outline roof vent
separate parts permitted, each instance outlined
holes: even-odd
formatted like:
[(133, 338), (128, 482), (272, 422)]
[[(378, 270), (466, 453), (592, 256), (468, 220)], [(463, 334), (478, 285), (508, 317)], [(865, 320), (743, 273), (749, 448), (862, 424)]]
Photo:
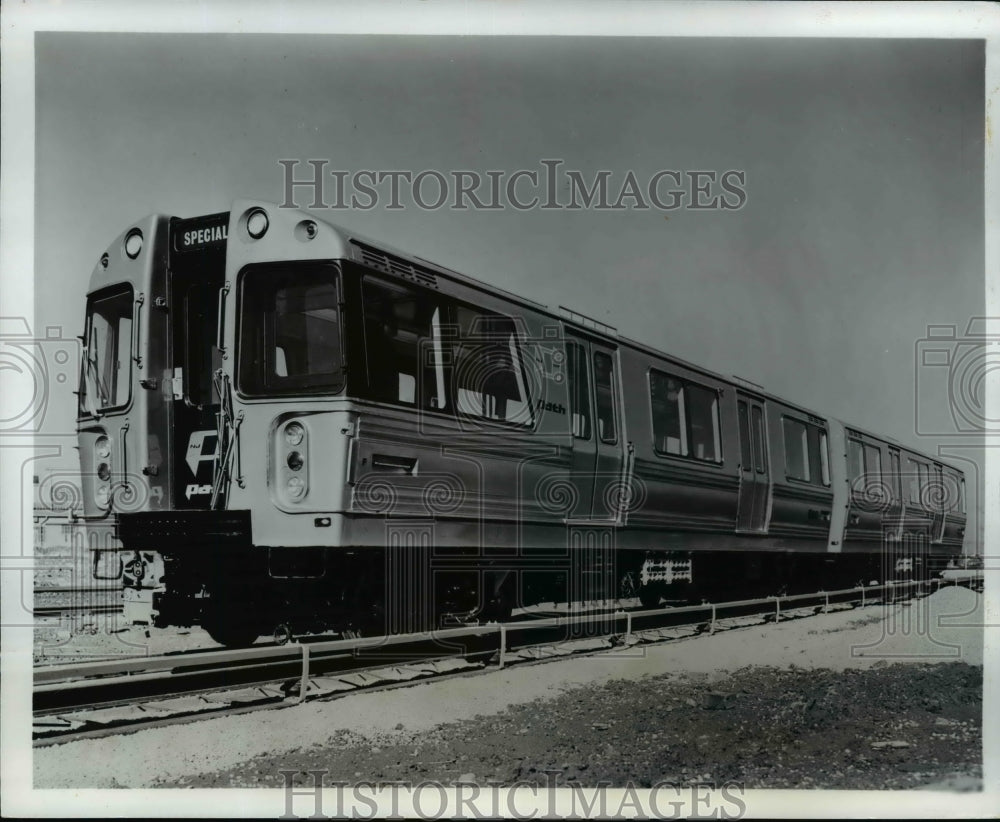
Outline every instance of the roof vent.
[(359, 249), (362, 263), (367, 266), (424, 286), (437, 289), (438, 284), (436, 275), (431, 271), (401, 258), (355, 240), (350, 241)]

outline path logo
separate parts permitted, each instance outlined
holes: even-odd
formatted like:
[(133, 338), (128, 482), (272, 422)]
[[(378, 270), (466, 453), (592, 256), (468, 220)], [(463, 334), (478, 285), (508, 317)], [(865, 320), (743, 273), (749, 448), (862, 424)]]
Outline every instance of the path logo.
[(185, 495), (188, 500), (194, 495), (203, 495), (212, 493), (214, 487), (210, 484), (201, 485), (195, 484), (188, 484), (186, 488)]
[[(218, 436), (216, 431), (210, 430), (206, 431), (193, 431), (190, 436), (186, 454), (186, 461), (193, 475), (197, 478), (200, 464), (207, 461), (214, 462), (217, 457), (217, 448)], [(211, 452), (206, 452), (211, 442)], [(188, 498), (192, 494), (189, 489)]]

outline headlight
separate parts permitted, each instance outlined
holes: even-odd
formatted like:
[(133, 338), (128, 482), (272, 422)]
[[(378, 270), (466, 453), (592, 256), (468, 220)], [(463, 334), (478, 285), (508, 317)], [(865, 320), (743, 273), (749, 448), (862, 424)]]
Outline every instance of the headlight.
[(291, 447), (296, 447), (302, 443), (305, 433), (303, 426), (297, 422), (292, 422), (284, 428), (284, 436), (286, 444)]
[(136, 259), (141, 251), (143, 243), (143, 237), (142, 232), (138, 229), (133, 229), (126, 237), (124, 243), (124, 249), (127, 256), (131, 259)]
[(305, 492), (305, 483), (303, 479), (299, 477), (291, 477), (287, 483), (287, 489), (289, 496), (293, 499), (297, 499), (303, 496)]
[(105, 460), (109, 459), (111, 451), (109, 437), (102, 435), (97, 438), (95, 442), (95, 455), (101, 460)]
[(304, 460), (302, 454), (297, 451), (293, 451), (287, 455), (287, 464), (289, 469), (293, 471), (297, 471), (301, 470), (304, 464)]
[(98, 466), (97, 473), (99, 479), (103, 482), (109, 482), (111, 475), (110, 467), (107, 462), (103, 462)]
[(247, 216), (246, 221), (246, 229), (251, 238), (255, 239), (259, 239), (267, 232), (269, 225), (269, 219), (267, 214), (263, 209), (257, 208), (251, 211)]
[(106, 485), (102, 485), (96, 490), (95, 497), (97, 504), (102, 507), (106, 507), (109, 503), (110, 499), (110, 487)]

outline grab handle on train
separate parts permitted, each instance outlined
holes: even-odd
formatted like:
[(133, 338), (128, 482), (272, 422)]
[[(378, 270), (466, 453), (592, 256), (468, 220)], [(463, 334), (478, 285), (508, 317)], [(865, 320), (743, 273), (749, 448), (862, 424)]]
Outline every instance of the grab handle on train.
[(227, 358), (225, 343), (224, 325), (225, 307), (226, 298), (230, 289), (230, 283), (227, 281), (219, 291), (217, 311), (217, 333), (216, 346), (219, 350), (223, 359)]

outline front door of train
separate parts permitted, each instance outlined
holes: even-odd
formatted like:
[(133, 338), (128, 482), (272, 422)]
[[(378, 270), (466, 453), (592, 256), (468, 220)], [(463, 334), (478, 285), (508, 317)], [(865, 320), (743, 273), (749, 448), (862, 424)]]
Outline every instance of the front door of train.
[(625, 467), (625, 448), (618, 374), (618, 350), (606, 342), (567, 331), (566, 341), (573, 442), (571, 474), (576, 500), (569, 519), (608, 522), (617, 519)]
[(766, 534), (770, 512), (770, 483), (764, 399), (738, 391), (737, 397), (740, 450), (740, 462), (739, 471), (740, 481), (736, 531)]
[(225, 270), (226, 233), (229, 214), (225, 213), (172, 221), (169, 266), (169, 289), (166, 309), (171, 320), (172, 393), (174, 398), (171, 434), (174, 448), (173, 471), (173, 507), (181, 509), (209, 508), (211, 503), (218, 447), (217, 420), (219, 401), (213, 378), (214, 371), (222, 366), (221, 353), (216, 345), (219, 292), (223, 285)]

